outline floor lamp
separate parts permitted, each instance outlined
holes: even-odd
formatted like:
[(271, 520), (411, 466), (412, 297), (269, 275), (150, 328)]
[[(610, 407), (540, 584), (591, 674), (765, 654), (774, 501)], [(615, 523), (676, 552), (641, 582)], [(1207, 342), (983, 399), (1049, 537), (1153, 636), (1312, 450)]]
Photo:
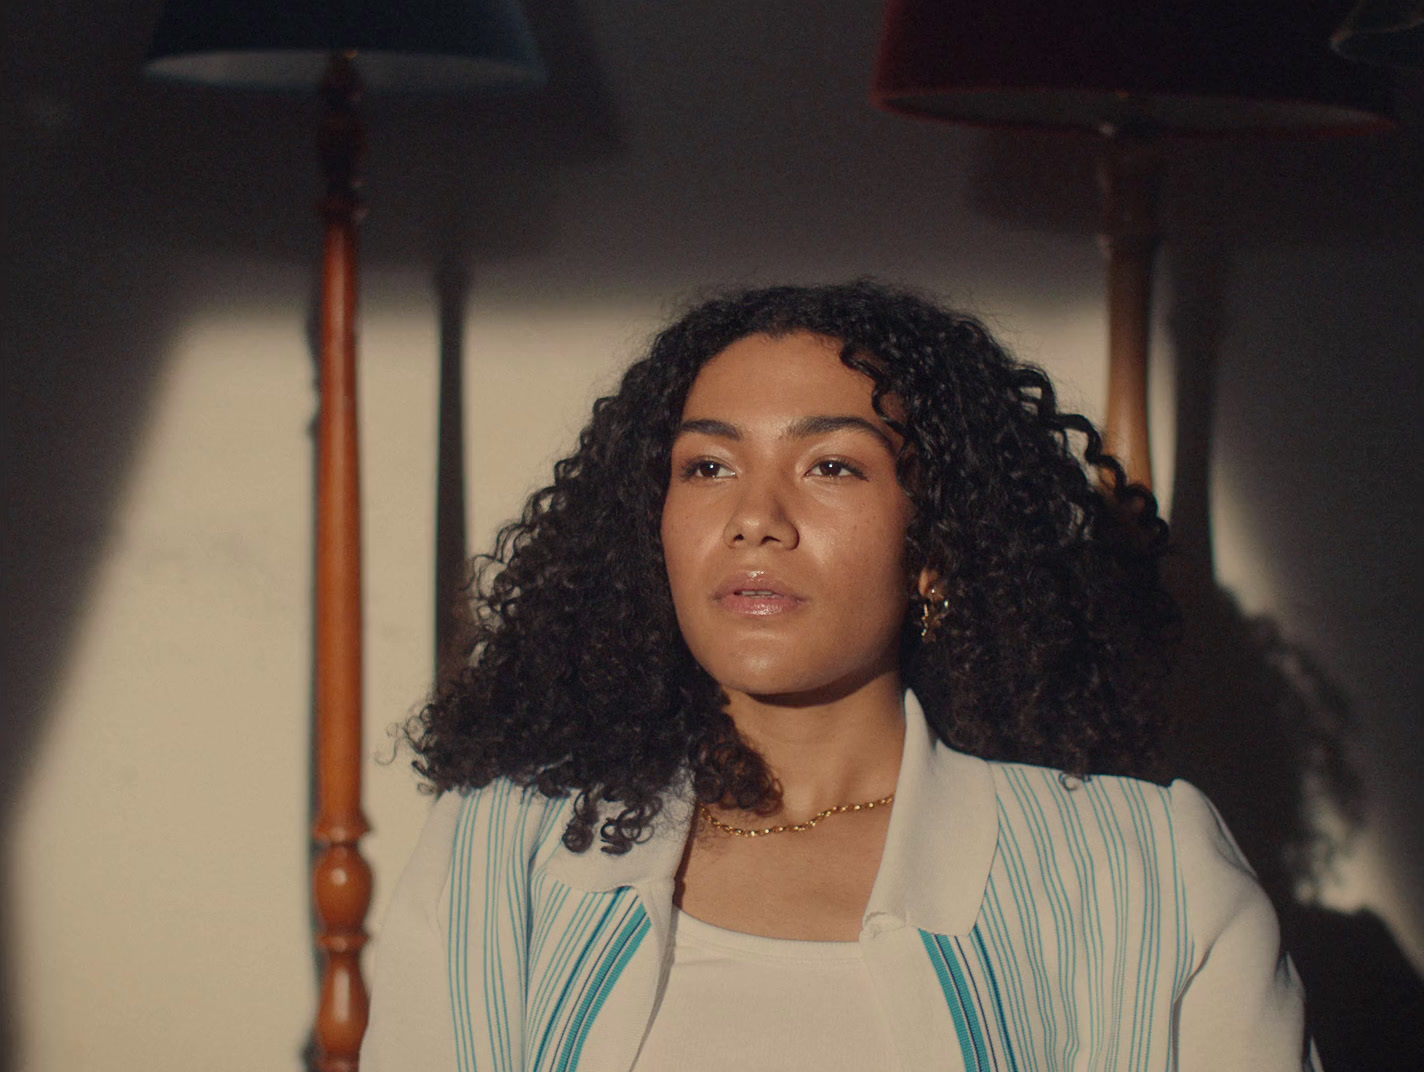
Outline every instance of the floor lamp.
[(362, 211), (359, 171), (364, 135), (357, 108), (363, 90), (433, 92), (529, 87), (542, 82), (543, 70), (517, 0), (411, 0), (389, 4), (335, 4), (318, 0), (169, 0), (162, 12), (145, 69), (155, 77), (260, 91), (301, 88), (320, 92), (325, 108), (316, 140), (326, 187), (319, 209), (324, 225), (320, 325), (320, 391), (317, 448), (315, 643), (317, 814), (313, 834), (320, 851), (311, 875), (323, 972), (314, 1033), (316, 1067), (326, 1072), (354, 1072), (367, 1017), (367, 995), (359, 964), (372, 878), (357, 842), (369, 828), (361, 807), (362, 721), (362, 616), (356, 362), (357, 233)]
[(1341, 17), (1340, 5), (1322, 0), (1194, 0), (1082, 0), (1073, 4), (1046, 4), (1038, 0), (889, 0), (873, 85), (874, 102), (900, 114), (993, 127), (1084, 132), (1101, 140), (1102, 244), (1106, 257), (1109, 328), (1109, 389), (1104, 431), (1109, 448), (1122, 460), (1131, 480), (1152, 486), (1147, 416), (1147, 359), (1153, 258), (1159, 235), (1157, 209), (1165, 138), (1181, 135), (1343, 134), (1381, 129), (1391, 113), (1389, 80), (1378, 73), (1348, 64), (1329, 51), (1330, 34)]

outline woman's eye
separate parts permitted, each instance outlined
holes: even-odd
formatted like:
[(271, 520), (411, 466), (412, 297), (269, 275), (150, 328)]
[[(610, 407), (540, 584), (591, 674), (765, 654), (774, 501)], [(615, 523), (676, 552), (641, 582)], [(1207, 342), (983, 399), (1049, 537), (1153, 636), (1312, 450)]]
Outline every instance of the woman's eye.
[(860, 470), (846, 461), (838, 459), (826, 459), (816, 463), (811, 469), (811, 473), (816, 476), (835, 478), (851, 476), (859, 477), (863, 476)]
[(690, 461), (684, 466), (682, 471), (684, 479), (715, 479), (730, 475), (730, 470), (722, 463), (715, 460), (703, 458)]

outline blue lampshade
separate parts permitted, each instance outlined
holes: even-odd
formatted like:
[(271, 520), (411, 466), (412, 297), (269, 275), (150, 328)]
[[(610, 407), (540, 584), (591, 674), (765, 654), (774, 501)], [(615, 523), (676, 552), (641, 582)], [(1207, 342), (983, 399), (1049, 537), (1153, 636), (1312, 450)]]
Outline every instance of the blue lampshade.
[(255, 89), (308, 89), (320, 83), (331, 52), (351, 53), (365, 87), (378, 91), (444, 91), (533, 88), (543, 83), (545, 72), (518, 0), (169, 0), (164, 7), (144, 69), (154, 76), (181, 81)]

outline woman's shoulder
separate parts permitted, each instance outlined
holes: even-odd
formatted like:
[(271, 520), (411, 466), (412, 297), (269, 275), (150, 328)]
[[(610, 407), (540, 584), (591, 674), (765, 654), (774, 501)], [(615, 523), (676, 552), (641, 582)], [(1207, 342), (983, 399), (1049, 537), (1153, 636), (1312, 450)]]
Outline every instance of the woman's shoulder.
[(1187, 791), (1200, 797), (1200, 793), (1182, 781), (1166, 786), (1144, 779), (1120, 775), (1092, 774), (1080, 777), (1052, 767), (1024, 763), (988, 760), (987, 765), (992, 775), (1001, 808), (1051, 808), (1072, 813), (1096, 814), (1106, 809), (1113, 813), (1143, 810), (1152, 814), (1170, 810), (1174, 793), (1178, 786), (1185, 786)]
[(1281, 947), (1279, 927), (1271, 905), (1213, 805), (1199, 789), (1181, 779), (1166, 786), (1125, 776), (1095, 776), (1078, 780), (1046, 767), (990, 762), (1000, 815), (997, 845), (977, 928), (1002, 965), (1038, 965), (1036, 978), (1051, 979), (1050, 964), (1127, 964), (1132, 993), (1172, 1018), (1181, 1067), (1222, 1069), (1313, 1068), (1303, 1027), (1300, 983)]
[(1005, 763), (988, 761), (998, 800), (1001, 831), (1037, 839), (1059, 840), (1091, 833), (1124, 847), (1160, 853), (1176, 858), (1213, 854), (1249, 873), (1217, 810), (1197, 787), (1180, 779), (1167, 785), (1118, 774), (1091, 774), (1081, 777), (1028, 763)]
[(573, 806), (573, 799), (567, 795), (549, 796), (530, 785), (502, 776), (481, 787), (454, 790), (444, 794), (432, 810), (432, 820), (441, 809), (454, 813), (453, 835), (467, 838), (496, 838), (502, 847), (538, 849), (551, 840), (556, 843), (562, 835)]
[(1180, 778), (1166, 785), (1146, 779), (1122, 775), (1092, 774), (1080, 777), (1055, 768), (1025, 763), (987, 760), (1001, 809), (1031, 810), (1049, 808), (1079, 817), (1096, 816), (1136, 824), (1170, 823), (1174, 828), (1185, 824), (1188, 836), (1201, 836), (1213, 840), (1225, 833), (1221, 818), (1206, 796), (1190, 783)]
[(501, 777), (482, 787), (447, 791), (434, 800), (415, 848), (397, 883), (376, 935), (372, 1016), (362, 1052), (362, 1067), (389, 1069), (455, 1067), (456, 1057), (450, 1018), (449, 966), (454, 952), (468, 945), (472, 928), (506, 924), (525, 915), (525, 883), (536, 862), (558, 847), (571, 801), (550, 797)]
[(573, 802), (568, 797), (552, 797), (502, 776), (481, 787), (454, 789), (441, 793), (432, 806), (399, 884), (419, 889), (435, 897), (447, 886), (459, 858), (461, 871), (469, 872), (474, 861), (482, 859), (492, 863), (494, 857), (521, 858), (527, 863), (548, 854), (559, 843)]
[(1124, 864), (1140, 872), (1151, 872), (1194, 901), (1197, 915), (1205, 908), (1210, 916), (1241, 909), (1240, 900), (1259, 897), (1255, 876), (1211, 801), (1191, 783), (1180, 779), (1166, 785), (1127, 776), (1099, 775), (1077, 778), (1054, 769), (1018, 763), (989, 762), (998, 801), (1001, 843), (1035, 850), (1039, 855), (1082, 859), (1085, 869), (1107, 872)]

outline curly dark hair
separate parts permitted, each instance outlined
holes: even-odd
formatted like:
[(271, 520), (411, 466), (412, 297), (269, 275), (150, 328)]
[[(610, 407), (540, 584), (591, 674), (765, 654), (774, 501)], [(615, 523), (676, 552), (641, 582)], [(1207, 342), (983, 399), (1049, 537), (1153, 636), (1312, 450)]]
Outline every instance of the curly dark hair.
[(988, 758), (1032, 762), (1074, 773), (1144, 773), (1157, 735), (1151, 699), (1175, 611), (1157, 576), (1167, 534), (1150, 493), (1128, 482), (1085, 417), (1060, 411), (1045, 373), (1011, 359), (978, 322), (905, 291), (860, 280), (846, 285), (752, 289), (699, 304), (655, 337), (648, 355), (628, 369), (616, 394), (599, 399), (574, 453), (555, 464), (554, 483), (531, 496), (520, 518), (501, 529), (493, 554), (476, 559), (466, 663), (406, 726), (417, 769), (437, 791), (484, 786), (501, 775), (551, 796), (577, 796), (564, 844), (584, 852), (599, 834), (606, 852), (621, 853), (646, 836), (676, 780), (687, 776), (698, 800), (769, 812), (779, 802), (779, 787), (759, 755), (738, 737), (719, 686), (695, 661), (679, 633), (660, 543), (660, 518), (672, 443), (689, 389), (704, 363), (743, 336), (808, 331), (839, 341), (842, 362), (871, 378), (874, 408), (905, 438), (897, 469), (916, 510), (907, 532), (906, 565), (937, 570), (948, 606), (946, 620), (928, 643), (907, 622), (902, 643), (901, 672), (946, 744)]

